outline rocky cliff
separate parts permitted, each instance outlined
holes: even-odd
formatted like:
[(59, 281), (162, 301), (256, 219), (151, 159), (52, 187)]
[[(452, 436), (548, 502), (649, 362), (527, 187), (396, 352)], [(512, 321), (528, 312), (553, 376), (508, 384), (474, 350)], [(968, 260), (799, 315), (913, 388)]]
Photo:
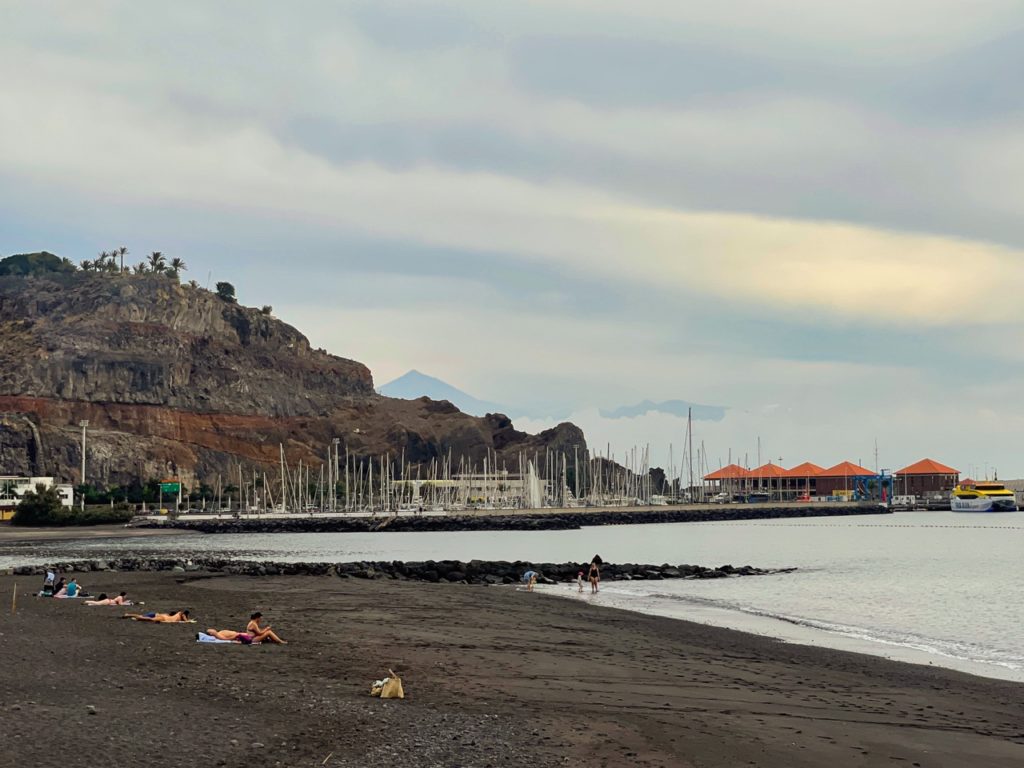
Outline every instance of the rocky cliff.
[(322, 462), (334, 437), (357, 456), (403, 455), (411, 463), (424, 463), (449, 453), (479, 461), (491, 451), (512, 464), (517, 454), (586, 445), (579, 429), (568, 423), (534, 437), (515, 430), (506, 416), (477, 418), (461, 413), (448, 402), (395, 400), (374, 394), (371, 372), (360, 363), (314, 349), (298, 330), (262, 311), (228, 302), (201, 288), (184, 285), (165, 275), (92, 274), (79, 272), (0, 277), (0, 474), (51, 474), (75, 483), (79, 480), (81, 420), (88, 420), (87, 478), (109, 485), (177, 474), (187, 485), (246, 470), (276, 465), (282, 444), (289, 464)]

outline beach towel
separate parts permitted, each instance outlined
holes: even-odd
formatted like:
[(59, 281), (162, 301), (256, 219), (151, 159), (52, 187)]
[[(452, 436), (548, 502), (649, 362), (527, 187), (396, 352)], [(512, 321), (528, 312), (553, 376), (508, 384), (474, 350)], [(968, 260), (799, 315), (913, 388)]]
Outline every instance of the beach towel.
[(196, 635), (196, 641), (200, 643), (233, 644), (233, 641), (227, 640), (223, 640), (203, 632), (198, 632)]

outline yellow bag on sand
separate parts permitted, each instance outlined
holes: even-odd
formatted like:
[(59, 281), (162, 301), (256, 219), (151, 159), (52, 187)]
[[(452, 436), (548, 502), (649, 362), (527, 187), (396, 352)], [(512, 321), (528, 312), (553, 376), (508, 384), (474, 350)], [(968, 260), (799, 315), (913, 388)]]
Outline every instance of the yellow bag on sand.
[(390, 698), (404, 699), (404, 691), (401, 679), (391, 670), (389, 670), (389, 677), (383, 685), (379, 694), (382, 699), (392, 699)]

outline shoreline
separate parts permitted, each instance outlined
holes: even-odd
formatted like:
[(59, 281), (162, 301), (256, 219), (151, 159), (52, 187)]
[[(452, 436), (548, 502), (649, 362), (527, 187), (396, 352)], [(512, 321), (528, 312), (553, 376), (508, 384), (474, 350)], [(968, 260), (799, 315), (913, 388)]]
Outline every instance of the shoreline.
[[(157, 766), (179, 764), (173, 732), (187, 710), (190, 751), (212, 764), (363, 766), (449, 764), (508, 766), (729, 766), (753, 764), (765, 768), (906, 764), (1012, 766), (1024, 762), (1024, 737), (1019, 722), (1024, 685), (847, 652), (788, 644), (741, 632), (608, 607), (595, 600), (548, 600), (523, 591), (378, 580), (233, 576), (205, 573), (103, 573), (84, 574), (82, 583), (93, 592), (123, 588), (151, 609), (190, 607), (200, 621), (196, 626), (155, 626), (116, 621), (120, 609), (90, 608), (64, 601), (24, 598), (16, 615), (0, 614), (9, 673), (3, 713), (10, 758), (20, 764), (73, 768), (97, 757)], [(291, 645), (278, 647), (200, 646), (191, 639), (196, 627), (236, 625), (258, 608)], [(408, 699), (386, 703), (367, 696), (368, 684), (391, 668), (402, 674)], [(1, 576), (0, 598), (9, 597), (14, 583), (35, 589), (36, 577)], [(49, 734), (44, 744), (31, 736), (42, 728)], [(60, 636), (60, 653), (44, 650)], [(103, 665), (80, 663), (100, 657)]]
[[(630, 606), (631, 599), (616, 595), (604, 607), (644, 615), (657, 616), (671, 620), (694, 623), (774, 640), (781, 643), (853, 653), (894, 662), (948, 670), (982, 678), (1024, 684), (1024, 669), (1016, 669), (1003, 665), (948, 654), (915, 646), (897, 643), (880, 638), (846, 633), (783, 617), (750, 612), (735, 608), (686, 603), (686, 614), (681, 616), (679, 611), (643, 609)], [(538, 594), (559, 599), (578, 600), (576, 592), (558, 590), (559, 585), (545, 585), (537, 589)]]

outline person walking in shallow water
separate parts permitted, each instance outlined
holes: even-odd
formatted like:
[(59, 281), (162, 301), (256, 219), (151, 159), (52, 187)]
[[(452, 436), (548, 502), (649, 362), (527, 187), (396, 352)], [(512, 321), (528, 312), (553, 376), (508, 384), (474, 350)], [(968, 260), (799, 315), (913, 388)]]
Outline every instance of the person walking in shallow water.
[(603, 562), (599, 556), (595, 555), (589, 567), (588, 579), (591, 586), (591, 594), (596, 594), (599, 590), (600, 573), (599, 566)]

